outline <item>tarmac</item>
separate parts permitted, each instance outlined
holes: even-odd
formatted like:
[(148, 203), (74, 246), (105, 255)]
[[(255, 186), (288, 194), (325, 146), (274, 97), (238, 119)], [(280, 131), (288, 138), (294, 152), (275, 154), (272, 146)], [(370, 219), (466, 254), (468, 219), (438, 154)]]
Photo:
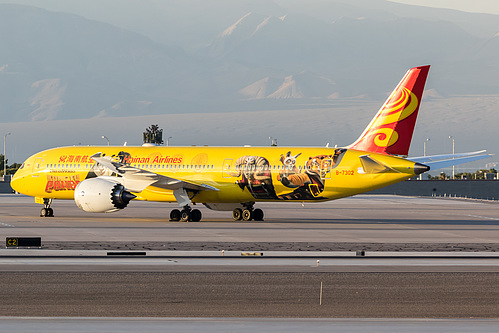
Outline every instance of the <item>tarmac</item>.
[(80, 211), (71, 201), (54, 202), (55, 218), (38, 217), (40, 206), (25, 196), (1, 195), (0, 200), (0, 226), (2, 241), (9, 237), (41, 237), (42, 248), (6, 248), (0, 249), (0, 294), (4, 301), (0, 308), (4, 316), (27, 317), (186, 318), (261, 318), (314, 318), (454, 318), (499, 318), (499, 207), (499, 203), (409, 197), (366, 195), (320, 204), (261, 204), (267, 215), (264, 222), (233, 222), (229, 212), (217, 212), (201, 208), (205, 219), (198, 223), (169, 222), (167, 216), (173, 205), (145, 202), (132, 202), (129, 208), (115, 214), (91, 214)]

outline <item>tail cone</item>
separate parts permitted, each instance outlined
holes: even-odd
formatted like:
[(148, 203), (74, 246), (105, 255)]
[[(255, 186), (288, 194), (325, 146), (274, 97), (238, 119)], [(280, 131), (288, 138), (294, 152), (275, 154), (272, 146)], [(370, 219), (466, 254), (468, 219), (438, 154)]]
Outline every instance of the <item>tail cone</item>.
[(414, 168), (414, 173), (417, 175), (419, 175), (430, 170), (430, 167), (426, 165), (418, 163), (415, 163)]

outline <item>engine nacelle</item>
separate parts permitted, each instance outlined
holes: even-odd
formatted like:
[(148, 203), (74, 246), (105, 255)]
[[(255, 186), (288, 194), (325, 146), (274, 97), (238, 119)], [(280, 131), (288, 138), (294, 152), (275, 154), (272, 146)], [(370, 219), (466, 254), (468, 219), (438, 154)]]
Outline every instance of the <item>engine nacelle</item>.
[(117, 181), (107, 178), (92, 178), (81, 181), (76, 187), (74, 194), (74, 199), (77, 206), (84, 211), (101, 213), (106, 212), (113, 212), (125, 208), (132, 199), (136, 197), (136, 196), (126, 191), (123, 185)]

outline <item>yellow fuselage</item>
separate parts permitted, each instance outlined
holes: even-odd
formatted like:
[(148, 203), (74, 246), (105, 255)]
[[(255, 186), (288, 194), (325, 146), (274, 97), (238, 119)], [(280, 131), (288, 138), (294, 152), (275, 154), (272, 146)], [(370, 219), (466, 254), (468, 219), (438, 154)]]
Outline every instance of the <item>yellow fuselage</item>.
[[(101, 168), (89, 157), (98, 152), (103, 153), (131, 166), (176, 179), (193, 183), (208, 185), (218, 190), (204, 190), (197, 193), (191, 198), (192, 202), (203, 203), (238, 203), (256, 201), (320, 201), (331, 200), (358, 194), (395, 183), (415, 176), (414, 167), (415, 163), (399, 157), (344, 149), (325, 148), (276, 147), (127, 147), (91, 146), (87, 147), (65, 147), (46, 150), (32, 156), (25, 161), (22, 168), (13, 176), (12, 187), (18, 192), (38, 198), (57, 199), (73, 199), (76, 185), (86, 179), (99, 176), (116, 176)], [(170, 202), (176, 201), (172, 191), (151, 185), (139, 193), (134, 193), (139, 200)], [(373, 173), (366, 173), (359, 158), (365, 155), (391, 168), (389, 172)]]

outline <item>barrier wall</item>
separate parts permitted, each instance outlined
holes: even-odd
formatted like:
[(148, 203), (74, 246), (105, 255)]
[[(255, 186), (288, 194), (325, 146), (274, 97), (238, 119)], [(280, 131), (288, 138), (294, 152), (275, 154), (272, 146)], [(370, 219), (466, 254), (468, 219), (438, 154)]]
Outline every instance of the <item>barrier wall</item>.
[(0, 182), (0, 193), (12, 193), (13, 190), (12, 189), (10, 185), (10, 182)]
[(452, 196), (485, 199), (499, 200), (499, 180), (414, 180), (409, 180), (367, 193), (372, 194), (391, 194), (411, 196)]

